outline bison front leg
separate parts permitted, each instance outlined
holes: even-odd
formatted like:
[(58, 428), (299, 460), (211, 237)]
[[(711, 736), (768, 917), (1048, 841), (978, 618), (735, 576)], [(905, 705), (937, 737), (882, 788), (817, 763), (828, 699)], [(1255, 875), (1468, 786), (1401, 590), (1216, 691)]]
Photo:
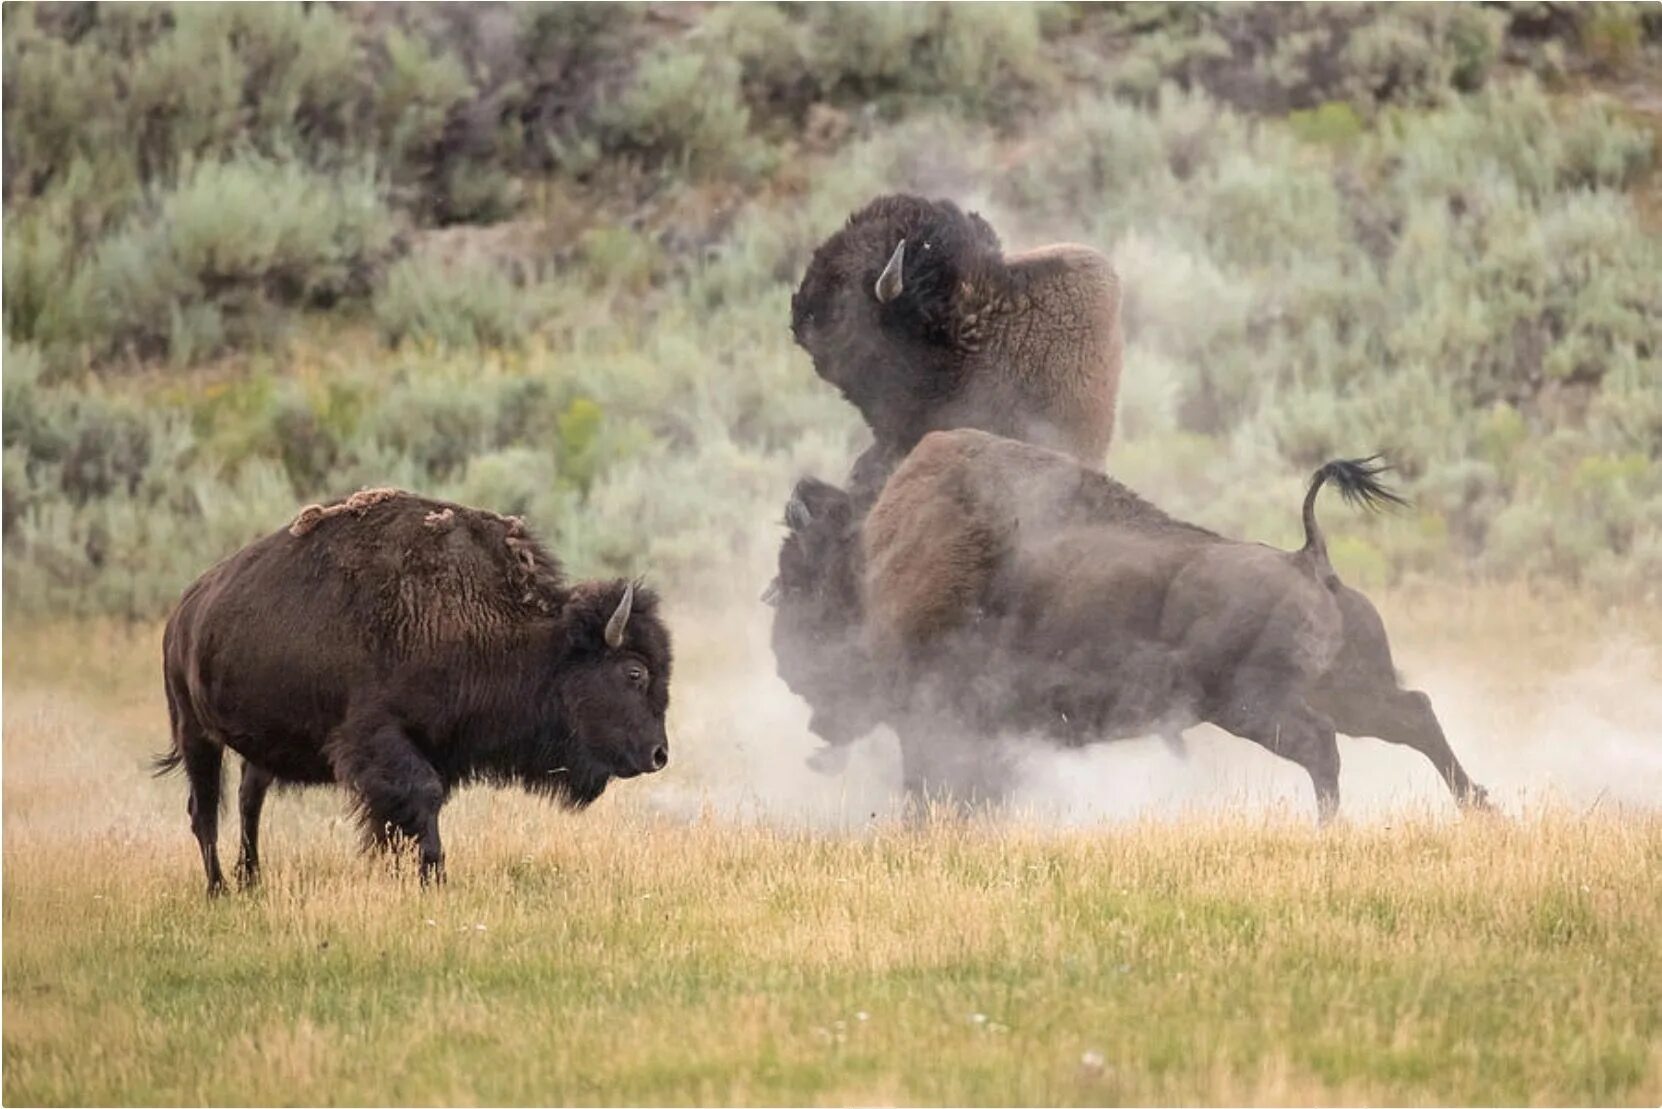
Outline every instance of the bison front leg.
[(380, 846), (391, 846), (399, 837), (417, 845), (422, 884), (443, 881), (444, 860), (437, 819), (448, 791), (442, 778), (397, 722), (383, 721), (371, 726), (344, 724), (331, 738), (325, 749), (338, 781), (356, 796), (367, 840)]
[(265, 798), (273, 779), (272, 775), (251, 763), (244, 761), (239, 791), (239, 809), (241, 824), (240, 854), (236, 870), (239, 884), (246, 888), (257, 884), (259, 873), (259, 826)]
[(924, 723), (914, 719), (909, 726), (897, 730), (902, 754), (903, 788), (909, 803), (923, 813), (936, 806), (956, 812), (967, 813), (1005, 803), (1012, 792), (1014, 771), (1007, 753), (993, 736), (974, 733), (949, 718)]

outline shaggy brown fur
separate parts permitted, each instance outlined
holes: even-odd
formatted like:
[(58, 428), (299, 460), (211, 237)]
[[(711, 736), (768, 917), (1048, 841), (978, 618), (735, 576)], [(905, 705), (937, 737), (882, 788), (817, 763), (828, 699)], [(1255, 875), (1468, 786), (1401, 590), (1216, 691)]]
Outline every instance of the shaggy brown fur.
[(391, 487), (380, 487), (361, 490), (338, 502), (327, 506), (315, 504), (303, 508), (289, 527), (290, 534), (298, 537), (307, 534), (325, 519), (345, 513), (361, 516), (371, 507), (401, 495), (401, 491)]
[[(897, 194), (872, 201), (818, 248), (792, 301), (792, 333), (813, 359), (817, 374), (835, 386), (862, 412), (877, 441), (858, 465), (850, 490), (859, 506), (875, 495), (885, 474), (928, 431), (968, 426), (1062, 450), (1092, 468), (1101, 466), (1111, 436), (1122, 357), (1119, 280), (1108, 260), (1090, 247), (1061, 243), (1006, 257), (992, 228), (975, 213), (965, 214), (950, 202)], [(899, 243), (905, 243), (898, 294), (885, 301), (876, 287)]]
[(860, 638), (859, 522), (847, 493), (811, 477), (800, 480), (788, 505), (784, 522), (788, 530), (778, 556), (778, 573), (763, 599), (776, 607), (770, 639), (779, 677), (811, 707), (810, 730), (833, 745), (851, 743), (882, 721), (871, 694), (874, 679), (866, 670)]
[(593, 801), (611, 779), (656, 770), (668, 760), (664, 726), (672, 657), (654, 594), (623, 581), (566, 583), (557, 562), (515, 518), (390, 490), (369, 490), (332, 505), (308, 508), (291, 526), (257, 541), (210, 569), (186, 590), (164, 633), (164, 672), (174, 743), (158, 769), (184, 767), (190, 780), (189, 811), (212, 892), (223, 886), (216, 850), (222, 757), (226, 747), (243, 756), (241, 872), (251, 880), (258, 866), (258, 826), (265, 793), (272, 783), (338, 783), (352, 794), (370, 842), (405, 837), (419, 846), (424, 879), (442, 872), (438, 812), (455, 785), (474, 779), (517, 783), (577, 806)]
[(1338, 581), (1312, 512), (1316, 490), (1331, 482), (1349, 498), (1369, 505), (1396, 498), (1377, 483), (1374, 460), (1329, 463), (1316, 473), (1306, 500), (1307, 543), (1294, 553), (1227, 539), (1172, 518), (1111, 479), (1054, 452), (967, 429), (928, 435), (893, 475), (863, 525), (863, 607), (871, 672), (893, 677), (887, 702), (896, 715), (937, 717), (936, 733), (1015, 727), (1074, 742), (1140, 735), (1208, 721), (1299, 763), (1310, 773), (1324, 818), (1338, 808), (1337, 731), (1405, 744), (1427, 755), (1461, 803), (1483, 804), (1484, 794), (1455, 759), (1424, 693), (1400, 689), (1382, 622), (1365, 597)]

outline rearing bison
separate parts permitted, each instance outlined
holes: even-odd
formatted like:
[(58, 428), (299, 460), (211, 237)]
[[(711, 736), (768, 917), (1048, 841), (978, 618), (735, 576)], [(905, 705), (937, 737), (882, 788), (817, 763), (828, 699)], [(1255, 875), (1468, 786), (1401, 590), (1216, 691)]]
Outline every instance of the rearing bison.
[(792, 334), (813, 359), (815, 370), (860, 410), (876, 441), (856, 464), (849, 490), (861, 510), (873, 499), (887, 474), (926, 433), (967, 426), (1055, 448), (1092, 467), (1100, 467), (1111, 437), (1122, 357), (1119, 280), (1105, 256), (1077, 244), (1050, 245), (1007, 257), (988, 222), (948, 201), (893, 194), (871, 201), (817, 249), (792, 300)]
[(211, 568), (186, 590), (164, 633), (164, 676), (174, 742), (157, 771), (183, 766), (190, 783), (189, 811), (211, 894), (224, 888), (217, 849), (222, 760), (227, 748), (242, 756), (240, 876), (252, 882), (259, 867), (258, 832), (263, 802), (271, 783), (340, 784), (353, 796), (368, 842), (384, 845), (401, 836), (418, 846), (422, 880), (443, 877), (438, 813), (455, 786), (469, 781), (514, 782), (578, 808), (598, 798), (611, 778), (659, 771), (669, 758), (664, 722), (673, 656), (653, 592), (624, 581), (571, 583), (518, 519), (391, 490), (369, 490), (327, 507), (317, 506)]
[[(875, 714), (894, 722), (904, 745), (918, 735), (979, 737), (1024, 731), (1071, 744), (1178, 730), (1201, 721), (1213, 723), (1299, 764), (1310, 774), (1324, 820), (1339, 807), (1337, 731), (1402, 744), (1425, 753), (1460, 803), (1484, 807), (1487, 798), (1454, 756), (1425, 694), (1400, 688), (1384, 627), (1373, 605), (1334, 574), (1315, 515), (1316, 494), (1329, 483), (1360, 504), (1392, 500), (1371, 460), (1331, 462), (1316, 471), (1303, 504), (1306, 544), (1295, 552), (1235, 541), (1172, 518), (1119, 484), (1052, 451), (968, 430), (927, 435), (892, 476), (858, 534), (861, 634), (840, 640), (851, 671), (872, 683), (859, 693), (824, 686), (800, 691), (823, 702), (816, 713), (854, 725)], [(800, 608), (820, 567), (792, 566), (779, 606)], [(807, 539), (825, 519), (798, 512), (797, 549), (824, 549), (827, 536)]]
[[(893, 194), (870, 202), (816, 250), (792, 301), (792, 332), (820, 375), (857, 406), (876, 439), (854, 464), (836, 523), (823, 518), (812, 533), (825, 547), (803, 563), (800, 543), (787, 538), (780, 573), (765, 596), (775, 598), (812, 567), (816, 576), (812, 606), (783, 605), (775, 617), (773, 640), (779, 674), (794, 688), (818, 690), (810, 705), (839, 707), (815, 713), (812, 728), (837, 743), (862, 697), (863, 678), (849, 669), (845, 640), (856, 625), (855, 610), (842, 611), (855, 569), (849, 539), (890, 473), (925, 433), (967, 426), (1052, 446), (1093, 468), (1100, 467), (1111, 436), (1123, 350), (1119, 279), (1105, 257), (1088, 247), (1062, 243), (1006, 257), (988, 222), (948, 201)], [(821, 483), (803, 483), (836, 494), (842, 491)]]

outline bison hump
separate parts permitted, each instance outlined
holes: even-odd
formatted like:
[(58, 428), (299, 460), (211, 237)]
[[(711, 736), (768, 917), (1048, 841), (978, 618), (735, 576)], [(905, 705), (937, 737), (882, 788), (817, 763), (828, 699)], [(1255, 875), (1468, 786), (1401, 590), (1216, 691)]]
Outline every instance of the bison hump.
[(530, 621), (554, 614), (564, 605), (567, 591), (559, 562), (532, 536), (521, 518), (422, 497), (400, 489), (367, 489), (335, 503), (304, 508), (287, 529), (297, 549), (323, 562), (350, 582), (352, 595), (368, 609), (356, 615), (368, 621), (375, 638), (387, 638), (406, 648), (455, 642), (483, 643), (512, 637)]

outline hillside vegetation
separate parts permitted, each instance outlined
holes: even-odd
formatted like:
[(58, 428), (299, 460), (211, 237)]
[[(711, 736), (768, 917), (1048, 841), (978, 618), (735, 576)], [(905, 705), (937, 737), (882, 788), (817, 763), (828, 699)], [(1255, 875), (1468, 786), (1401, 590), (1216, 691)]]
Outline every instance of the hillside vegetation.
[(1064, 237), (1101, 246), (1124, 273), (1129, 351), (1112, 471), (1175, 511), (1256, 539), (1291, 541), (1303, 477), (1326, 457), (1388, 451), (1416, 510), (1333, 526), (1335, 560), (1358, 584), (1474, 578), (1564, 582), (1618, 603), (1657, 599), (1662, 575), (1662, 210), (1658, 182), (1662, 18), (1644, 5), (1393, 6), (1113, 5), (374, 6), (38, 4), (5, 10), (5, 588), (14, 612), (158, 615), (200, 569), (310, 501), (388, 482), (527, 515), (578, 571), (644, 571), (678, 588), (752, 596), (767, 573), (779, 502), (799, 472), (840, 477), (863, 432), (788, 337), (788, 295), (814, 245), (870, 195), (904, 189), (955, 197), (986, 212), (1011, 246)]

